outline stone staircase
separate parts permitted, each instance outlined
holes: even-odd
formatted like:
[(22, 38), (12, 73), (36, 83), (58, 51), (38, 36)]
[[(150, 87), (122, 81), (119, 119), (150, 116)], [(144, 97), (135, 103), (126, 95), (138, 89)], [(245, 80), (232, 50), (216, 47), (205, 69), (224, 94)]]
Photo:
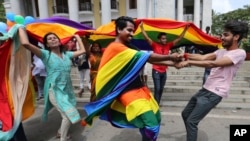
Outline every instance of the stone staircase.
[[(202, 84), (202, 80), (204, 68), (194, 67), (183, 68), (178, 70), (173, 67), (169, 67), (167, 75), (167, 81), (165, 86), (163, 95), (161, 105), (170, 106), (184, 106), (190, 98), (193, 95), (201, 88)], [(222, 107), (225, 106), (229, 107), (250, 108), (250, 61), (245, 61), (238, 72), (234, 80), (230, 89), (230, 93), (228, 98), (223, 99), (222, 103)], [(77, 68), (72, 68), (71, 76), (73, 84), (77, 93), (79, 86), (79, 76)], [(151, 72), (152, 68), (151, 64), (147, 64), (146, 69), (148, 76), (148, 86), (153, 93), (153, 82)], [(83, 98), (78, 99), (83, 101), (87, 100), (86, 103), (89, 99), (90, 94), (85, 87), (85, 92)], [(243, 105), (244, 106), (240, 106), (240, 104)]]

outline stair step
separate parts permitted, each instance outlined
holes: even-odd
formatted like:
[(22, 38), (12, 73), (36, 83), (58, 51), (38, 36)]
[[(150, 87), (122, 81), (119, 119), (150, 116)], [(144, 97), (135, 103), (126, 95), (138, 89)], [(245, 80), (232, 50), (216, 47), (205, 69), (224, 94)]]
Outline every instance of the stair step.
[[(219, 103), (216, 107), (218, 109), (222, 109), (220, 108), (226, 109), (224, 108), (235, 110), (245, 109), (249, 109), (250, 105), (250, 103), (243, 103), (239, 102), (229, 103), (223, 101)], [(187, 104), (188, 101), (162, 101), (161, 104), (161, 106), (165, 106), (178, 107), (182, 107), (184, 108)]]
[[(191, 66), (187, 68), (179, 69), (179, 70), (172, 67), (168, 67), (167, 79), (162, 98), (162, 102), (169, 104), (168, 102), (177, 101), (177, 106), (179, 101), (186, 103), (191, 97), (193, 95), (201, 89), (204, 70), (204, 68)], [(229, 98), (223, 99), (221, 103), (225, 104), (246, 103), (250, 103), (250, 61), (245, 61), (237, 73), (232, 83), (230, 90)], [(72, 67), (71, 73), (72, 83), (75, 89), (76, 95), (79, 90), (79, 73), (77, 67)], [(148, 76), (148, 85), (152, 92), (153, 92), (152, 68), (152, 65), (147, 63), (146, 67), (146, 71)], [(86, 88), (82, 98), (77, 98), (84, 101), (89, 102), (90, 93), (87, 88)]]

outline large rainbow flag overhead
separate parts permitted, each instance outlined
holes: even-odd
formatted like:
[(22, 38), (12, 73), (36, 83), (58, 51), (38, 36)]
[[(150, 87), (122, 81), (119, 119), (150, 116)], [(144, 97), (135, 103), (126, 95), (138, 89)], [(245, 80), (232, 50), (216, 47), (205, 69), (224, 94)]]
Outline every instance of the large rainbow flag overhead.
[[(190, 26), (186, 33), (184, 37), (176, 46), (176, 47), (183, 46), (189, 46), (194, 45), (200, 49), (203, 50), (215, 50), (221, 47), (221, 41), (218, 39), (209, 35), (208, 35), (201, 30), (192, 23), (186, 22), (181, 22), (173, 20), (167, 19), (137, 19), (136, 21), (135, 19), (136, 27), (134, 34), (134, 38), (132, 41), (132, 43), (142, 50), (151, 50), (151, 48), (147, 42), (145, 40), (142, 35), (140, 28), (138, 28), (138, 26), (142, 21), (146, 32), (151, 39), (155, 41), (157, 41), (157, 36), (159, 32), (163, 32), (167, 33), (167, 37), (168, 41), (171, 41), (177, 38), (181, 33), (184, 29), (187, 24), (190, 24)], [(90, 39), (94, 41), (98, 41), (103, 45), (101, 46), (106, 47), (110, 42), (114, 40), (115, 36), (115, 25), (114, 21), (113, 21), (109, 23), (101, 26), (91, 33), (93, 34), (90, 35)]]
[(61, 41), (63, 44), (70, 40), (73, 35), (77, 33), (81, 35), (85, 35), (90, 33), (94, 31), (94, 29), (85, 25), (79, 23), (65, 18), (59, 17), (53, 17), (45, 19), (37, 20), (36, 21), (32, 23), (27, 25), (26, 28), (28, 32), (29, 37), (36, 41), (38, 41), (42, 43), (42, 39), (46, 33), (47, 34), (48, 32), (52, 32), (57, 34), (61, 40)]

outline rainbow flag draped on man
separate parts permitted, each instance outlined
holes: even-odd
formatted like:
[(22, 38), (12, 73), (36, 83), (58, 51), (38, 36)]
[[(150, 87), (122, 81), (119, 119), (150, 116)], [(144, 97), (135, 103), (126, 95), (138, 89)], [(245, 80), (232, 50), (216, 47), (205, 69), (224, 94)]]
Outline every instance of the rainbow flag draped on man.
[(160, 114), (159, 107), (153, 96), (147, 87), (144, 87), (125, 91), (128, 86), (139, 74), (147, 60), (150, 54), (138, 51), (131, 49), (120, 43), (112, 42), (106, 49), (103, 55), (99, 68), (96, 80), (96, 101), (89, 103), (84, 106), (88, 116), (85, 120), (87, 124), (91, 125), (94, 117), (99, 116), (103, 120), (109, 121), (113, 126), (121, 128), (140, 128), (141, 132), (142, 132), (154, 140), (156, 140), (160, 127), (160, 123), (161, 119)]

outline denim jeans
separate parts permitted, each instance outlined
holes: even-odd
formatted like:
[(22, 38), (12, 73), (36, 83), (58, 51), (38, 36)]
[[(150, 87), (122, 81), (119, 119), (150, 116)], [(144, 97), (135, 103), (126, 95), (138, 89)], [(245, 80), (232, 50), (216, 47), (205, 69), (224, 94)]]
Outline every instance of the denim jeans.
[(205, 68), (205, 70), (203, 76), (203, 86), (205, 82), (210, 73), (211, 69), (212, 68)]
[(222, 99), (220, 96), (203, 88), (193, 96), (190, 100), (187, 105), (182, 112), (182, 118), (183, 118), (187, 133), (187, 141), (196, 141), (197, 139), (198, 127), (197, 127), (200, 121), (209, 113), (211, 109), (215, 107)]
[(34, 76), (37, 84), (38, 92), (38, 98), (44, 97), (43, 96), (44, 92), (43, 92), (45, 80), (47, 78), (44, 76), (40, 76), (40, 74), (38, 74)]
[(167, 77), (167, 73), (166, 72), (162, 73), (157, 71), (153, 69), (152, 71), (152, 75), (154, 84), (154, 97), (158, 104), (160, 104), (160, 102), (164, 88), (166, 81)]
[(27, 141), (26, 135), (25, 134), (22, 123), (20, 123), (19, 128), (18, 126), (17, 130), (14, 135), (12, 139), (8, 140), (11, 141)]

